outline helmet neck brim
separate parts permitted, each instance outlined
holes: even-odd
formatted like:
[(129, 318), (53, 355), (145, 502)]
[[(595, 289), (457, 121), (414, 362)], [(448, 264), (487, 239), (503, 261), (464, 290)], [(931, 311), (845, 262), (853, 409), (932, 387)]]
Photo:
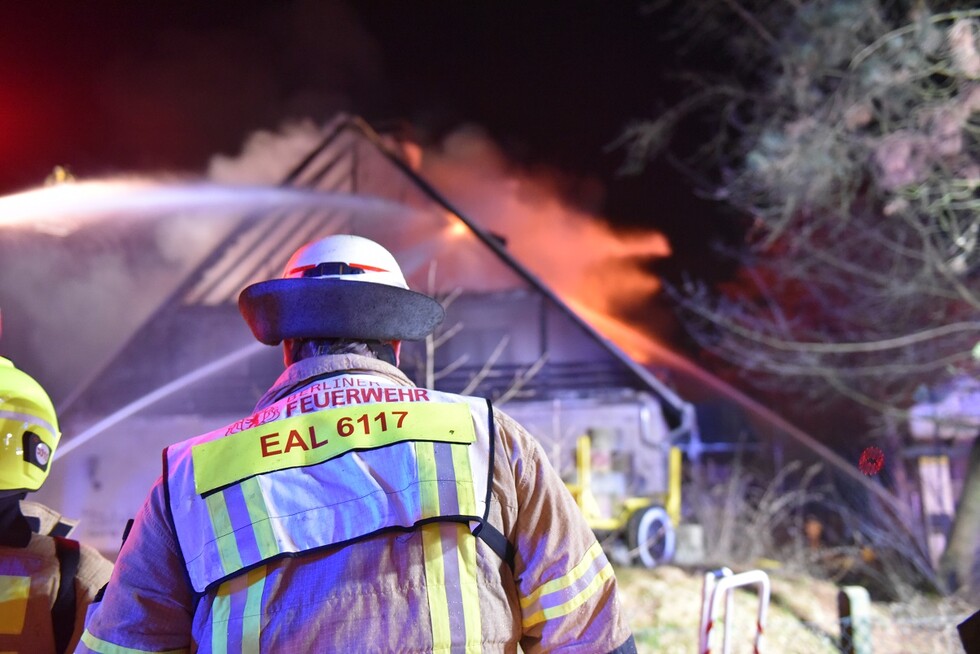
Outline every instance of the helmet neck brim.
[(269, 280), (251, 285), (243, 290), (239, 297), (239, 309), (256, 339), (268, 345), (275, 345), (286, 339), (341, 338), (388, 341), (425, 339), (442, 321), (445, 313), (443, 307), (431, 297), (406, 289), (375, 283), (316, 278), (288, 278)]

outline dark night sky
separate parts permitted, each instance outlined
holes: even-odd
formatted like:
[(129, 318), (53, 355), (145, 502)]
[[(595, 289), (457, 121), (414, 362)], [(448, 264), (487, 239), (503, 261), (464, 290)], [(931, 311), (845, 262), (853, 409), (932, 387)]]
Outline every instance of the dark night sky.
[[(624, 152), (607, 148), (628, 120), (651, 116), (678, 95), (665, 73), (682, 65), (664, 39), (665, 15), (644, 13), (639, 2), (410, 2), (295, 0), (291, 2), (91, 2), (3, 3), (0, 7), (4, 36), (0, 41), (0, 194), (38, 185), (55, 165), (66, 165), (80, 178), (129, 172), (201, 171), (213, 153), (234, 154), (250, 131), (275, 128), (286, 118), (308, 117), (323, 122), (340, 109), (360, 114), (377, 124), (398, 120), (409, 122), (421, 137), (435, 140), (465, 123), (483, 126), (516, 165), (552, 168), (574, 179), (597, 181), (606, 192), (598, 213), (625, 227), (654, 227), (666, 232), (676, 255), (666, 266), (702, 268), (701, 274), (711, 274), (706, 234), (721, 234), (712, 205), (695, 199), (687, 184), (665, 166), (657, 164), (635, 178), (616, 175)], [(569, 184), (570, 194), (590, 185)]]

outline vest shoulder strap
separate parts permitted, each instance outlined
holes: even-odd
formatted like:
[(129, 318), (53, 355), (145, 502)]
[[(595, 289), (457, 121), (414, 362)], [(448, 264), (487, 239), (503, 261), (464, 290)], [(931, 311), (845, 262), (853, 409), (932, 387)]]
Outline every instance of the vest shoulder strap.
[[(489, 523), (485, 516), (473, 534), (484, 541), (509, 567), (513, 572), (517, 550), (501, 531)], [(487, 413), (489, 440), (489, 467), (492, 472), (495, 464), (497, 433), (493, 405), (489, 398), (485, 398)], [(491, 501), (492, 481), (488, 486), (485, 500), (488, 514)]]
[(507, 540), (503, 533), (488, 522), (484, 520), (480, 525), (473, 535), (485, 542), (508, 566), (513, 571), (515, 562), (516, 550), (513, 544)]
[(76, 600), (75, 583), (80, 561), (80, 547), (77, 541), (61, 537), (54, 537), (56, 552), (59, 563), (60, 580), (58, 592), (51, 610), (52, 621), (55, 639), (56, 651), (60, 654), (66, 652), (74, 630), (76, 615)]

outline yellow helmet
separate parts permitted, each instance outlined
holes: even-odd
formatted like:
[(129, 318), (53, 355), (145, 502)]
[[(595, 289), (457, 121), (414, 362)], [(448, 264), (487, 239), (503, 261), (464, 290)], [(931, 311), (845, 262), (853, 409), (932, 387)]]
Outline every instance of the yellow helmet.
[(49, 396), (37, 381), (16, 367), (7, 359), (0, 357), (0, 495), (10, 495), (9, 491), (34, 491), (39, 489), (49, 474), (51, 460), (60, 439), (60, 433), (54, 408)]

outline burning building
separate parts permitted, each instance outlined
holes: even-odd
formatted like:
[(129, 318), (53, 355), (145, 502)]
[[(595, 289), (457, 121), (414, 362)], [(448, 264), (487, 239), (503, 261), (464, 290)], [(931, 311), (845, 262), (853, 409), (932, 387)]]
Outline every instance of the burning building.
[[(354, 233), (377, 241), (396, 254), (411, 287), (439, 298), (447, 309), (447, 319), (432, 339), (403, 345), (401, 368), (419, 385), (488, 397), (532, 431), (570, 486), (577, 482), (576, 453), (582, 436), (591, 437), (592, 489), (602, 512), (629, 496), (670, 504), (668, 513), (676, 520), (681, 511), (669, 472), (680, 451), (691, 461), (730, 451), (746, 432), (775, 459), (814, 454), (892, 504), (888, 491), (868, 483), (852, 464), (675, 352), (611, 317), (610, 312), (567, 287), (558, 292), (524, 264), (529, 259), (542, 269), (598, 263), (601, 291), (649, 289), (650, 280), (630, 277), (601, 256), (602, 234), (583, 221), (576, 241), (540, 243), (529, 251), (468, 218), (436, 190), (419, 170), (444, 178), (453, 168), (426, 169), (422, 150), (392, 135), (382, 136), (358, 119), (342, 116), (324, 127), (313, 126), (261, 146), (278, 151), (252, 157), (247, 168), (230, 159), (213, 164), (210, 180), (81, 182), (5, 200), (8, 213), (0, 246), (3, 273), (0, 295), (6, 326), (1, 352), (35, 375), (53, 394), (64, 432), (52, 476), (36, 497), (81, 522), (77, 536), (113, 556), (123, 531), (161, 470), (159, 454), (167, 444), (240, 420), (283, 369), (281, 349), (256, 344), (237, 310), (237, 295), (247, 284), (280, 275), (287, 257), (302, 244), (331, 233)], [(630, 243), (632, 254), (664, 253), (668, 246), (656, 237), (647, 243)], [(485, 195), (476, 200), (505, 214), (514, 208)], [(537, 240), (550, 238), (526, 224)], [(670, 386), (655, 371), (668, 373)], [(709, 433), (698, 430), (703, 417)]]
[[(454, 208), (417, 173), (418, 151), (409, 144), (380, 136), (360, 120), (341, 117), (324, 129), (319, 142), (278, 179), (251, 178), (230, 190), (238, 200), (209, 203), (203, 199), (218, 187), (197, 186), (199, 203), (191, 209), (148, 199), (138, 212), (154, 214), (152, 218), (90, 227), (114, 251), (126, 252), (118, 265), (130, 278), (125, 294), (99, 298), (110, 321), (102, 330), (115, 332), (113, 339), (92, 338), (93, 350), (69, 389), (55, 393), (65, 433), (52, 476), (38, 498), (81, 520), (79, 536), (110, 555), (116, 552), (124, 526), (160, 472), (159, 452), (168, 444), (248, 416), (255, 402), (282, 370), (282, 351), (255, 343), (236, 309), (239, 291), (253, 282), (279, 275), (289, 254), (304, 243), (331, 233), (355, 233), (383, 243), (399, 260), (411, 287), (439, 298), (447, 309), (447, 319), (433, 338), (403, 345), (401, 368), (420, 385), (489, 397), (533, 432), (564, 476), (574, 483), (576, 442), (582, 435), (592, 435), (593, 460), (606, 462), (594, 471), (596, 497), (611, 502), (621, 496), (666, 497), (669, 450), (698, 439), (693, 407), (599, 332), (513, 256), (503, 238), (481, 228)], [(18, 313), (27, 300), (6, 298), (5, 314)], [(42, 340), (70, 339), (71, 328), (61, 324), (62, 333)], [(126, 296), (157, 268), (141, 293)], [(195, 185), (176, 184), (169, 190), (191, 193)], [(162, 265), (169, 255), (180, 264)]]

